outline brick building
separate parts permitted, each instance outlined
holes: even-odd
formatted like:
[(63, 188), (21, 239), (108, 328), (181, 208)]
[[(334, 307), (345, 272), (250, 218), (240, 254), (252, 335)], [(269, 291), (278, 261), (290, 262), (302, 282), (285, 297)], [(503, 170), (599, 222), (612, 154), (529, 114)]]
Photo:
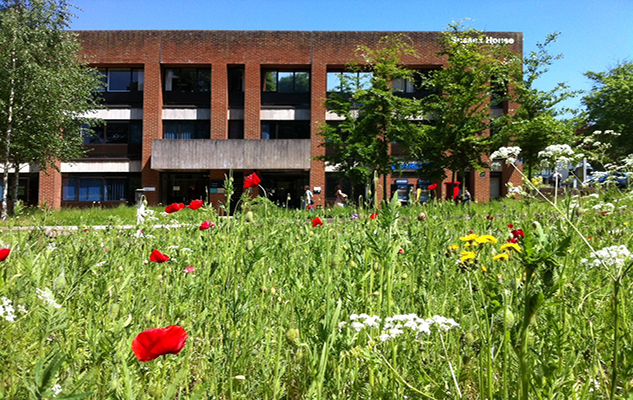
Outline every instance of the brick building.
[[(31, 192), (37, 186), (39, 201), (53, 207), (133, 201), (135, 189), (143, 188), (150, 204), (190, 201), (208, 196), (215, 205), (225, 200), (222, 186), (225, 175), (232, 169), (238, 196), (244, 177), (255, 170), (262, 179), (262, 184), (273, 200), (297, 206), (305, 184), (316, 189), (315, 201), (322, 206), (332, 198), (337, 180), (324, 163), (312, 159), (325, 151), (317, 134), (321, 125), (338, 119), (323, 108), (327, 93), (333, 89), (348, 63), (353, 60), (358, 45), (376, 46), (387, 32), (253, 31), (79, 31), (79, 37), (90, 62), (102, 72), (106, 86), (103, 96), (108, 108), (94, 113), (107, 122), (84, 142), (90, 150), (87, 158), (59, 165), (60, 172), (52, 170), (24, 175)], [(412, 41), (420, 57), (402, 60), (406, 66), (418, 70), (441, 68), (445, 60), (437, 56), (439, 32), (404, 32)], [(464, 178), (474, 198), (482, 202), (503, 195), (511, 171), (500, 170), (469, 174)], [(410, 184), (414, 187), (427, 184), (403, 154), (404, 170), (397, 176), (389, 176), (389, 184)], [(494, 32), (486, 34), (492, 40), (511, 42), (512, 51), (522, 54), (522, 33)], [(416, 88), (407, 82), (395, 82), (403, 96), (419, 96)], [(491, 109), (491, 113), (502, 113), (504, 109)]]

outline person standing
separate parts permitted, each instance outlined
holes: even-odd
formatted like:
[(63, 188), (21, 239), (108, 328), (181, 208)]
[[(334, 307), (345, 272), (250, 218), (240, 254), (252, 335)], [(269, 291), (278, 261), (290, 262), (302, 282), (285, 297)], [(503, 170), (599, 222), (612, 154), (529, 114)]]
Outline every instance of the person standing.
[(346, 203), (348, 197), (344, 192), (343, 194), (341, 185), (337, 185), (336, 188), (335, 197), (336, 195), (335, 202), (335, 206), (338, 207), (344, 207)]
[(304, 193), (302, 205), (302, 209), (312, 209), (313, 204), (314, 206), (313, 194), (308, 185), (305, 185), (304, 189)]

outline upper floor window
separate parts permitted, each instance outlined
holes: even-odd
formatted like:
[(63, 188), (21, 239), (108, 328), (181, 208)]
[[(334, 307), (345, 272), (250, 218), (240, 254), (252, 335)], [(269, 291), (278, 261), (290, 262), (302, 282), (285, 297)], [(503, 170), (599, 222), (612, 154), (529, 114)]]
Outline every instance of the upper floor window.
[(144, 70), (139, 68), (100, 68), (99, 72), (101, 75), (101, 79), (104, 83), (103, 90), (109, 92), (125, 92), (144, 91)]
[(229, 92), (244, 92), (244, 67), (228, 67), (228, 76)]
[(369, 87), (373, 74), (370, 72), (327, 72), (327, 92), (342, 92), (353, 91)]
[(399, 78), (392, 81), (392, 85), (394, 92), (412, 93), (416, 90), (415, 81), (409, 78)]
[(310, 91), (310, 76), (309, 72), (297, 71), (290, 71), (268, 70), (264, 72), (263, 91), (266, 92), (289, 93), (306, 93)]
[(177, 120), (175, 121), (164, 121), (163, 125), (164, 129), (164, 139), (210, 139), (210, 120)]
[(87, 130), (84, 130), (84, 144), (90, 145), (101, 144), (138, 144), (142, 143), (142, 121), (106, 121), (106, 123), (100, 126), (93, 127), (91, 132)]
[(283, 120), (279, 121), (261, 121), (261, 138), (265, 140), (272, 139), (310, 139), (310, 122), (301, 120)]
[(420, 98), (438, 92), (429, 85), (429, 80), (432, 69), (428, 69), (426, 70), (412, 70), (409, 76), (405, 78), (397, 78), (392, 81), (393, 92), (405, 97)]
[(210, 92), (211, 72), (210, 68), (167, 68), (165, 71), (165, 91), (170, 92), (188, 92), (193, 93), (206, 92)]

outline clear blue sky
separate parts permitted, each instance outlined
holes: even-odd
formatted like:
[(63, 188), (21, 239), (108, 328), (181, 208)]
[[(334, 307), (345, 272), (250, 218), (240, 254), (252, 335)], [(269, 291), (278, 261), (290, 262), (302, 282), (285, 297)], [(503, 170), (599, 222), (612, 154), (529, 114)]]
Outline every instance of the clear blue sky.
[[(467, 25), (483, 31), (501, 31), (524, 32), (524, 55), (535, 49), (535, 43), (544, 41), (548, 33), (561, 32), (559, 39), (549, 50), (554, 54), (563, 54), (564, 58), (556, 62), (537, 84), (540, 89), (550, 89), (558, 82), (564, 82), (574, 89), (589, 90), (592, 84), (583, 74), (588, 71), (605, 71), (622, 61), (633, 61), (633, 0), (382, 0), (141, 0), (70, 0), (81, 9), (70, 27), (75, 30), (308, 30), (442, 31), (452, 22), (468, 18)], [(580, 107), (580, 98), (566, 102), (567, 107)]]

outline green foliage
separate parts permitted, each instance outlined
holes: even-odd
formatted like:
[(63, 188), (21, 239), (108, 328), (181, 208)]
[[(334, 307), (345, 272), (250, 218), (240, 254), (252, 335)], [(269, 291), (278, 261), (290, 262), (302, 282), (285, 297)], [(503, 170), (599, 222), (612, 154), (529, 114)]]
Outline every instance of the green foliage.
[(593, 83), (591, 92), (582, 98), (582, 103), (586, 107), (589, 121), (593, 130), (608, 131), (614, 131), (621, 134), (620, 136), (609, 136), (605, 139), (612, 143), (610, 153), (613, 160), (633, 153), (633, 61), (620, 63), (606, 72), (594, 72), (590, 71), (585, 74)]
[(3, 205), (6, 219), (6, 196), (9, 189), (6, 183), (8, 167), (26, 163), (45, 169), (54, 165), (54, 161), (63, 161), (80, 157), (84, 154), (81, 130), (82, 125), (96, 123), (86, 117), (88, 111), (98, 108), (96, 93), (102, 85), (95, 69), (88, 68), (86, 60), (81, 59), (78, 53), (80, 47), (75, 35), (66, 30), (72, 17), (66, 0), (4, 0), (0, 6), (0, 140), (1, 155), (0, 159), (5, 168)]
[(562, 115), (571, 111), (566, 109), (558, 110), (558, 106), (562, 101), (578, 95), (579, 91), (573, 91), (565, 83), (559, 83), (553, 88), (549, 90), (536, 89), (535, 85), (539, 78), (548, 71), (549, 66), (557, 60), (561, 59), (562, 55), (552, 55), (549, 51), (550, 46), (554, 44), (560, 33), (553, 33), (548, 35), (544, 43), (536, 43), (537, 50), (532, 52), (523, 59), (523, 68), (513, 71), (514, 75), (509, 78), (512, 87), (511, 100), (519, 105), (515, 113), (495, 121), (500, 125), (498, 143), (503, 144), (509, 143), (522, 149), (521, 157), (527, 166), (527, 176), (532, 177), (532, 171), (539, 169), (539, 162), (538, 153), (543, 150), (549, 145), (561, 143), (570, 143), (579, 124), (576, 119), (561, 119)]
[(426, 84), (438, 92), (423, 99), (422, 104), (430, 122), (412, 145), (414, 156), (425, 163), (428, 175), (440, 178), (444, 178), (446, 169), (457, 172), (469, 169), (479, 170), (487, 166), (481, 157), (485, 154), (489, 154), (492, 144), (490, 135), (483, 134), (489, 129), (491, 92), (492, 87), (505, 88), (509, 77), (517, 67), (517, 58), (504, 46), (484, 44), (484, 40), (472, 40), (483, 36), (482, 32), (470, 28), (466, 28), (460, 23), (454, 23), (444, 32), (440, 42), (441, 50), (439, 55), (446, 57), (446, 67), (432, 72)]
[(393, 90), (392, 81), (396, 79), (411, 79), (413, 71), (400, 66), (402, 58), (416, 56), (408, 37), (401, 35), (383, 37), (375, 50), (362, 45), (357, 50), (364, 63), (360, 65), (356, 64), (347, 66), (351, 72), (373, 72), (369, 86), (365, 87), (356, 79), (342, 76), (341, 92), (332, 93), (326, 102), (326, 108), (344, 119), (337, 126), (323, 125), (321, 133), (323, 139), (322, 146), (332, 150), (331, 154), (327, 154), (317, 158), (335, 166), (338, 173), (354, 182), (370, 185), (375, 170), (380, 175), (390, 174), (392, 165), (396, 162), (390, 151), (390, 144), (396, 142), (407, 145), (420, 129), (415, 120), (420, 114), (421, 110), (416, 101), (399, 96)]

